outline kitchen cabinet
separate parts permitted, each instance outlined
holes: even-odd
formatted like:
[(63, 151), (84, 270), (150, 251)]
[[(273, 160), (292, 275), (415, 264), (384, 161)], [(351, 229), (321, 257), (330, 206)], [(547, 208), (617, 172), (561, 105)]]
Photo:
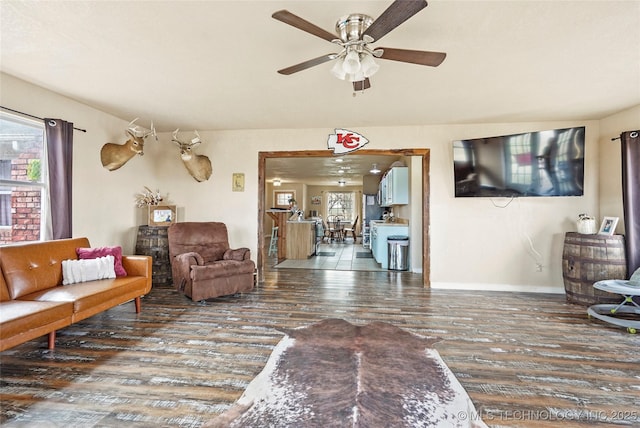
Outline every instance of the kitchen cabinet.
[(408, 236), (409, 232), (408, 225), (404, 224), (385, 223), (383, 222), (371, 221), (371, 248), (375, 261), (380, 264), (383, 269), (388, 269), (388, 245), (387, 240), (389, 236), (398, 235)]
[(409, 186), (408, 167), (392, 167), (382, 178), (379, 187), (380, 205), (384, 207), (389, 207), (393, 205), (405, 205), (409, 203)]
[(309, 220), (297, 221), (287, 221), (287, 231), (286, 254), (287, 259), (306, 259), (315, 254), (316, 232), (316, 221), (307, 221)]

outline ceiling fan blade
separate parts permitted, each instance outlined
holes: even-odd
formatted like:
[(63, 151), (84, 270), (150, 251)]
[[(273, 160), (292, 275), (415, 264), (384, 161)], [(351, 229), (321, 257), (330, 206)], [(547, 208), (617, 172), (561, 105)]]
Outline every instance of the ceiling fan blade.
[(301, 71), (326, 62), (335, 59), (335, 54), (329, 54), (309, 60), (277, 71), (279, 73), (285, 75), (290, 75), (297, 72)]
[(330, 42), (338, 38), (336, 34), (331, 33), (301, 18), (286, 10), (281, 10), (272, 14), (273, 18), (306, 32), (326, 40)]
[(363, 34), (370, 36), (377, 42), (385, 35), (410, 18), (418, 12), (427, 6), (427, 1), (423, 0), (395, 0), (367, 29)]
[(440, 65), (446, 57), (446, 53), (425, 51), (412, 50), (389, 48), (380, 48), (383, 52), (379, 58), (422, 65), (435, 67)]
[(365, 78), (364, 80), (360, 81), (354, 81), (353, 83), (353, 87), (354, 91), (363, 91), (366, 89), (370, 88), (371, 86), (369, 78)]

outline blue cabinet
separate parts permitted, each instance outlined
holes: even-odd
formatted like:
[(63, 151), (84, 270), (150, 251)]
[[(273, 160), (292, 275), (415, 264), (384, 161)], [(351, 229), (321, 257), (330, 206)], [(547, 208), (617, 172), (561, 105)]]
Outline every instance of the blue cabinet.
[(377, 223), (373, 222), (371, 226), (371, 248), (375, 261), (380, 264), (383, 269), (388, 269), (388, 250), (387, 237), (394, 235), (401, 235), (408, 236), (409, 230), (408, 225), (402, 225), (383, 223)]

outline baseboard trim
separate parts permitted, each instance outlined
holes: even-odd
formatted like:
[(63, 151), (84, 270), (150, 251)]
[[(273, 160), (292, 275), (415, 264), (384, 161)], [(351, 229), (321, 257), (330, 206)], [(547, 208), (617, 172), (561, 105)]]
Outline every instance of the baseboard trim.
[(431, 282), (431, 288), (436, 289), (462, 290), (479, 291), (492, 291), (515, 292), (541, 293), (552, 294), (564, 294), (565, 292), (564, 288), (562, 287), (531, 285), (494, 284), (478, 283), (462, 283), (440, 282)]

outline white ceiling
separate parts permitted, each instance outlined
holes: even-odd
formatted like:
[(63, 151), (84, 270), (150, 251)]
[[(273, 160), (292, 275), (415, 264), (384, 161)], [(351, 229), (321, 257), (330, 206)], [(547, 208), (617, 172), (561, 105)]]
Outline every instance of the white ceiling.
[(362, 185), (364, 175), (379, 175), (370, 172), (374, 164), (383, 172), (387, 170), (391, 164), (397, 161), (401, 162), (401, 156), (389, 155), (363, 155), (355, 153), (347, 156), (331, 156), (328, 152), (327, 157), (302, 157), (294, 158), (290, 157), (270, 158), (266, 159), (265, 178), (269, 183), (278, 178), (284, 187), (290, 183), (304, 183), (310, 185), (338, 186), (340, 181), (344, 181), (346, 186), (357, 186)]
[(432, 0), (426, 8), (384, 37), (377, 46), (447, 52), (447, 59), (437, 68), (380, 60), (380, 70), (372, 79), (372, 88), (354, 96), (351, 85), (330, 75), (331, 62), (285, 77), (275, 71), (337, 50), (333, 44), (271, 18), (272, 13), (283, 8), (333, 33), (337, 18), (356, 11), (378, 17), (392, 1), (26, 1), (4, 0), (0, 2), (1, 70), (127, 120), (140, 116), (142, 124), (153, 120), (159, 131), (170, 131), (176, 128), (206, 130), (282, 128), (318, 128), (388, 126), (496, 122), (599, 119), (640, 103), (640, 0), (617, 1)]

